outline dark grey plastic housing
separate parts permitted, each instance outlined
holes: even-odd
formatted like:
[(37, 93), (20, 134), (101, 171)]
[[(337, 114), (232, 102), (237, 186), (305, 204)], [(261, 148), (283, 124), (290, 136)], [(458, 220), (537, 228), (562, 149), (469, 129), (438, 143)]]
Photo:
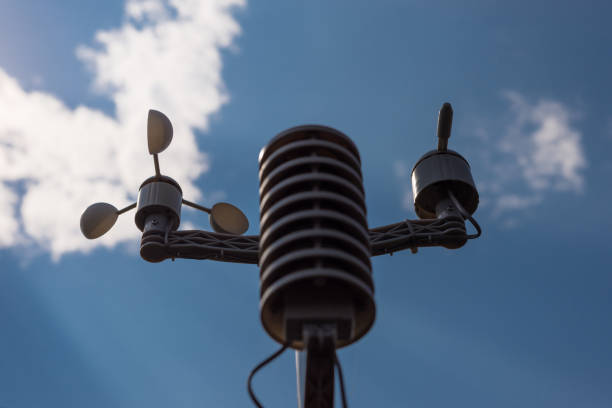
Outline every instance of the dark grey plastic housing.
[(135, 221), (138, 228), (143, 231), (147, 217), (151, 215), (167, 216), (171, 231), (179, 228), (182, 200), (182, 191), (178, 183), (169, 177), (165, 176), (156, 176), (148, 179), (142, 184), (139, 191)]
[(259, 160), (260, 196), (260, 233), (259, 252), (260, 280), (260, 315), (264, 328), (273, 339), (297, 349), (305, 348), (304, 330), (307, 325), (332, 325), (336, 331), (335, 347), (343, 347), (356, 341), (368, 332), (375, 319), (374, 287), (371, 275), (370, 248), (359, 153), (353, 142), (344, 134), (332, 128), (315, 125), (309, 125), (292, 128), (278, 135), (261, 151)]
[(449, 189), (469, 214), (473, 214), (478, 206), (479, 198), (468, 162), (459, 153), (449, 150), (442, 152), (435, 150), (424, 155), (413, 168), (412, 175), (412, 187), (416, 214), (421, 218), (436, 218), (436, 205), (448, 196)]
[(412, 171), (412, 183), (415, 211), (419, 218), (426, 219), (431, 219), (443, 217), (447, 215), (441, 203), (450, 202), (449, 191), (470, 215), (474, 213), (478, 206), (479, 198), (468, 162), (458, 153), (447, 148), (451, 132), (453, 116), (452, 104), (445, 102), (439, 111), (437, 128), (438, 148), (427, 153), (418, 160)]

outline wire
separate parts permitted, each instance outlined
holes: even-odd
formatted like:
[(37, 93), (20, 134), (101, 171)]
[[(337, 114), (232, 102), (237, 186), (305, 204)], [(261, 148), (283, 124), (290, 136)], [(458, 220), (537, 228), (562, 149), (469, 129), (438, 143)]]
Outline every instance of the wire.
[(481, 235), (482, 231), (481, 228), (474, 218), (470, 215), (468, 215), (467, 219), (468, 219), (477, 231), (477, 233), (475, 234), (471, 234), (467, 236), (468, 239), (472, 239), (477, 238)]
[(341, 365), (338, 358), (337, 353), (338, 352), (334, 351), (334, 362), (337, 369), (339, 382), (340, 386), (341, 396), (342, 400), (343, 408), (348, 408), (348, 407), (345, 390), (344, 383), (343, 375)]
[(473, 225), (477, 232), (476, 234), (471, 234), (467, 235), (467, 239), (471, 239), (478, 238), (482, 232), (481, 228), (474, 218), (466, 211), (454, 195), (449, 189), (448, 191), (449, 195), (454, 204), (465, 219), (468, 219), (472, 225)]
[(255, 405), (259, 408), (264, 408), (256, 397), (252, 389), (252, 378), (259, 370), (282, 354), (289, 346), (286, 344), (270, 356), (260, 363), (253, 369), (249, 375), (247, 383), (247, 387), (249, 395)]

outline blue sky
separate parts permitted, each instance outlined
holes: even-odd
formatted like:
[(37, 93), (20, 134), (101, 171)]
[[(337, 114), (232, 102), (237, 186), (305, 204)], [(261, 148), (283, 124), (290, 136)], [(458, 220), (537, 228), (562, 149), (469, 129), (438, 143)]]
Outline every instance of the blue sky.
[[(416, 217), (410, 205), (410, 169), (421, 155), (434, 147), (436, 111), (447, 100), (456, 109), (450, 146), (469, 159), (482, 201), (476, 215), (485, 233), (458, 251), (431, 248), (373, 259), (378, 315), (373, 329), (359, 342), (341, 351), (350, 406), (421, 407), (611, 407), (612, 355), (610, 237), (612, 114), (609, 109), (612, 32), (607, 21), (612, 9), (606, 2), (396, 1), (270, 1), (266, 2), (161, 0), (43, 2), (6, 0), (0, 22), (0, 408), (77, 407), (250, 406), (244, 383), (251, 368), (277, 347), (260, 326), (258, 314), (258, 269), (253, 266), (182, 260), (151, 265), (138, 257), (139, 234), (128, 212), (102, 241), (88, 241), (77, 232), (80, 213), (91, 202), (108, 201), (120, 207), (134, 199), (141, 181), (154, 172), (145, 148), (146, 109), (155, 108), (166, 112), (176, 128), (173, 144), (161, 157), (162, 171), (181, 182), (186, 198), (207, 204), (226, 199), (244, 210), (251, 223), (248, 234), (258, 234), (257, 154), (276, 133), (297, 124), (318, 123), (338, 128), (353, 138), (361, 152), (370, 228)], [(256, 377), (255, 388), (265, 406), (295, 406), (294, 354), (288, 353)], [(186, 209), (184, 222), (209, 230), (207, 218)]]

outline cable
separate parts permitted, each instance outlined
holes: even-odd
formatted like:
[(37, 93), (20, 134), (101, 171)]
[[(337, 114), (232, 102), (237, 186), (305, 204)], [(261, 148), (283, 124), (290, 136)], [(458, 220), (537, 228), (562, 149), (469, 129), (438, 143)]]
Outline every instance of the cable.
[(259, 408), (264, 408), (256, 397), (252, 389), (252, 379), (255, 373), (282, 354), (288, 347), (288, 345), (283, 345), (282, 347), (270, 356), (256, 366), (251, 372), (248, 378), (247, 385), (248, 392), (250, 397), (255, 405)]
[(338, 352), (334, 351), (334, 362), (337, 369), (339, 382), (340, 386), (341, 396), (342, 400), (343, 408), (348, 408), (344, 384), (344, 382), (341, 365), (338, 358), (337, 353)]
[(467, 235), (467, 239), (471, 239), (478, 238), (482, 232), (481, 228), (474, 218), (466, 211), (454, 195), (449, 189), (448, 193), (452, 201), (464, 218), (469, 220), (472, 225), (473, 225), (477, 232), (476, 234)]
[(470, 215), (468, 215), (468, 219), (477, 231), (477, 233), (475, 234), (471, 234), (467, 236), (468, 239), (472, 239), (477, 238), (481, 235), (482, 231), (479, 225), (474, 218)]

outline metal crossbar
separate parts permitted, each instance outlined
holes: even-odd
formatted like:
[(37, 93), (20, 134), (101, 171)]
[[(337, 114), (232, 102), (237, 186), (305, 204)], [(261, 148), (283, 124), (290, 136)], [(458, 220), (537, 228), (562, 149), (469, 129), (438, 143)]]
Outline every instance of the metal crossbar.
[[(150, 231), (143, 234), (141, 244), (141, 253), (144, 259), (151, 261), (143, 254), (155, 252), (156, 256), (154, 261), (179, 258), (186, 259), (206, 259), (226, 262), (258, 264), (259, 246), (259, 235), (240, 236), (199, 230), (170, 231), (166, 237), (164, 233), (159, 231)], [(374, 228), (369, 230), (369, 237), (371, 248), (371, 256), (383, 255), (410, 248), (414, 254), (419, 247), (446, 246), (456, 248), (463, 245), (469, 237), (466, 233), (465, 223), (463, 219), (456, 217), (447, 217), (438, 219), (414, 220), (407, 220), (384, 226)]]

